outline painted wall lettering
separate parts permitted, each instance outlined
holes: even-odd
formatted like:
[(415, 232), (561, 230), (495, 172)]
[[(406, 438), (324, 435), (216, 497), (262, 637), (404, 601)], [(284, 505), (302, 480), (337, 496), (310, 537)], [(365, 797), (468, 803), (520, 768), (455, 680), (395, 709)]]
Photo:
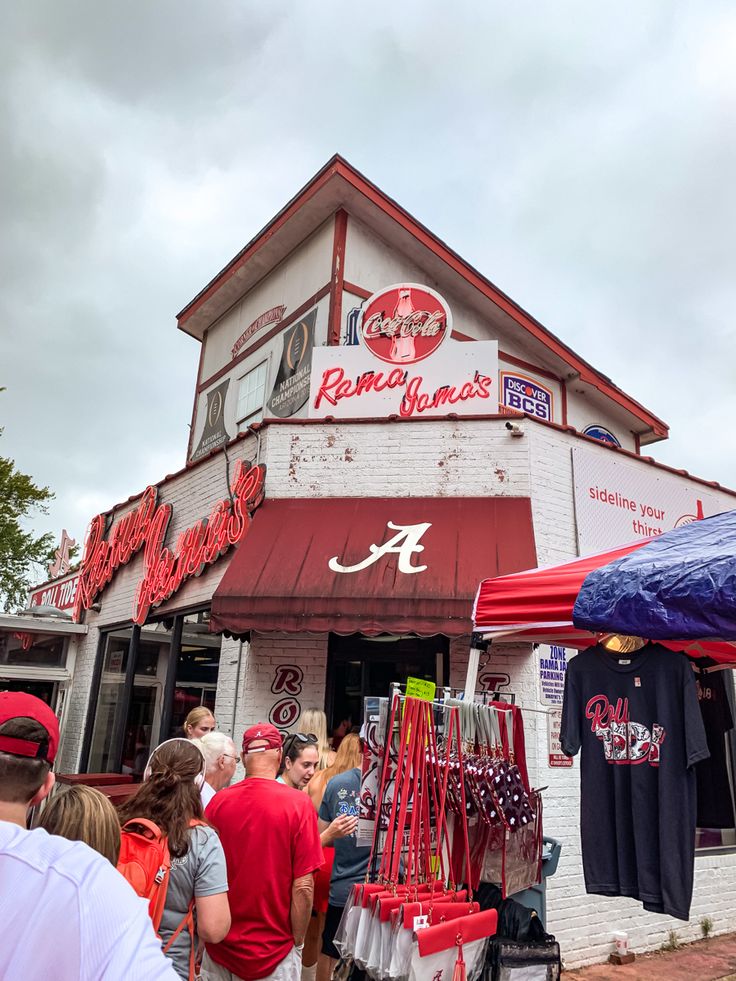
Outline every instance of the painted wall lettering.
[(271, 687), (272, 693), (277, 694), (284, 692), (293, 695), (299, 695), (302, 689), (303, 672), (300, 667), (293, 665), (279, 665), (276, 669), (275, 677)]
[(288, 729), (295, 724), (301, 714), (301, 706), (297, 696), (302, 692), (303, 672), (299, 666), (290, 664), (282, 664), (276, 666), (274, 677), (271, 687), (271, 692), (275, 694), (287, 693), (285, 697), (278, 699), (272, 706), (269, 713), (269, 721), (279, 729), (284, 730)]
[(235, 358), (250, 338), (267, 325), (279, 323), (282, 319), (286, 309), (286, 305), (278, 305), (266, 311), (253, 321), (238, 338), (232, 348), (232, 358)]

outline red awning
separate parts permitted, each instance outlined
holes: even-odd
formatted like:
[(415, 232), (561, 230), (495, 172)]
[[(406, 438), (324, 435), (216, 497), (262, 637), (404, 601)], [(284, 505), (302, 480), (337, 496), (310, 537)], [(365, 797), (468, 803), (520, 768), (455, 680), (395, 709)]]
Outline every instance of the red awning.
[[(581, 649), (597, 644), (601, 635), (577, 628), (573, 623), (573, 609), (584, 580), (589, 573), (610, 563), (645, 545), (650, 539), (643, 539), (605, 552), (590, 555), (555, 566), (530, 569), (506, 576), (483, 579), (478, 589), (473, 612), (474, 629), (493, 639), (521, 642), (546, 643)], [(732, 664), (736, 662), (736, 643), (672, 639), (657, 642), (673, 650), (683, 650), (692, 658), (707, 657), (719, 663)]]
[(471, 609), (478, 581), (490, 571), (500, 576), (536, 563), (530, 500), (517, 498), (326, 498), (322, 499), (267, 499), (257, 512), (245, 539), (241, 542), (212, 600), (211, 630), (240, 636), (250, 631), (299, 631), (377, 634), (381, 633), (460, 636), (471, 632)]

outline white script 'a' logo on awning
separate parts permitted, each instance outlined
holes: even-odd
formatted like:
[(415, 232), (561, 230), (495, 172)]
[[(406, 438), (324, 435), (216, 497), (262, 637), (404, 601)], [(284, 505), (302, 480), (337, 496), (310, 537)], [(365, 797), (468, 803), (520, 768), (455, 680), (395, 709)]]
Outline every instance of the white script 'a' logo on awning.
[(398, 555), (398, 569), (401, 573), (408, 574), (420, 573), (427, 569), (427, 565), (415, 566), (411, 564), (412, 554), (421, 552), (425, 548), (419, 542), (424, 533), (431, 527), (431, 523), (423, 523), (411, 525), (398, 525), (388, 521), (386, 527), (398, 533), (381, 545), (371, 544), (369, 548), (370, 554), (360, 562), (351, 566), (345, 566), (340, 564), (338, 555), (329, 559), (328, 566), (333, 572), (344, 573), (353, 573), (363, 570), (383, 556), (393, 553)]

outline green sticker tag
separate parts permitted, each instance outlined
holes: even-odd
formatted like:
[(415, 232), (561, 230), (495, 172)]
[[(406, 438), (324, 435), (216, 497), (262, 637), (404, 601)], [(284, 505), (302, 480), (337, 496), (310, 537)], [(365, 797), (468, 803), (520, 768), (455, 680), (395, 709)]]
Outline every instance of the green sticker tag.
[(410, 697), (432, 702), (434, 698), (436, 690), (436, 684), (431, 681), (409, 677), (406, 683), (406, 697)]

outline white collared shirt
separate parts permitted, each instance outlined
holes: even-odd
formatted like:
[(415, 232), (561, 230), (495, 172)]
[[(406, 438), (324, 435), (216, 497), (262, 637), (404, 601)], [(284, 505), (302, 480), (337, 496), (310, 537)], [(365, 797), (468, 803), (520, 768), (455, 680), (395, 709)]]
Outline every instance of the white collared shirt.
[(10, 822), (0, 821), (0, 920), (5, 940), (0, 946), (0, 978), (28, 981), (49, 981), (56, 978), (71, 981), (179, 981), (170, 961), (163, 954), (148, 914), (146, 901), (138, 897), (126, 880), (104, 857), (83, 843), (48, 834), (44, 829), (28, 831)]
[(205, 781), (202, 786), (200, 792), (203, 811), (206, 811), (207, 806), (215, 795), (216, 791), (209, 783)]

